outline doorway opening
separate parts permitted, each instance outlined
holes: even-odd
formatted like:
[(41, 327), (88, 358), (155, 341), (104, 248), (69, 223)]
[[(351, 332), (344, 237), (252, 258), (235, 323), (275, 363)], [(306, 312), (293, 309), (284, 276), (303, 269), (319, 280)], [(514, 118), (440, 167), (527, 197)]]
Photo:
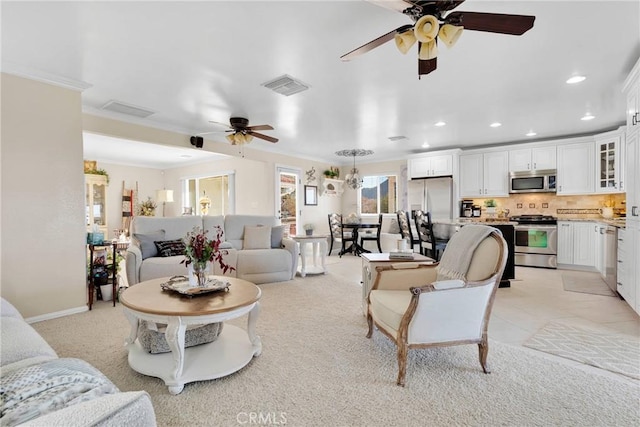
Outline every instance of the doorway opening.
[(276, 210), (281, 223), (286, 226), (286, 230), (290, 236), (298, 234), (300, 210), (299, 207), (299, 198), (300, 192), (298, 191), (300, 182), (301, 171), (297, 169), (281, 167), (277, 167), (277, 188), (278, 188), (276, 204)]

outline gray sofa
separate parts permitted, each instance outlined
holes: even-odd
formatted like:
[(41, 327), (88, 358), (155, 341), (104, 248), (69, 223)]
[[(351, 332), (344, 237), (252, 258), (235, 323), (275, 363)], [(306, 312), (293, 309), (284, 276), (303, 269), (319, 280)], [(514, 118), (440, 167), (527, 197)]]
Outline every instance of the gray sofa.
[[(184, 255), (160, 256), (154, 252), (154, 241), (166, 241), (182, 239), (197, 226), (209, 231), (208, 237), (215, 237), (215, 227), (220, 226), (223, 232), (223, 261), (236, 269), (225, 274), (240, 278), (257, 284), (291, 280), (295, 275), (297, 267), (299, 251), (299, 244), (292, 239), (283, 237), (284, 226), (278, 225), (276, 217), (251, 215), (227, 215), (222, 216), (134, 217), (131, 230), (132, 240), (126, 254), (126, 272), (129, 285), (156, 278), (178, 275), (186, 275), (187, 269), (182, 262)], [(270, 229), (270, 238), (268, 242), (256, 242), (245, 238), (245, 227), (265, 227)], [(213, 274), (219, 275), (224, 274), (215, 262)]]
[(145, 391), (122, 392), (98, 370), (83, 360), (74, 358), (59, 358), (50, 346), (23, 318), (14, 306), (2, 297), (0, 306), (1, 324), (1, 400), (0, 425), (5, 426), (139, 426), (156, 426), (155, 413), (149, 396)]

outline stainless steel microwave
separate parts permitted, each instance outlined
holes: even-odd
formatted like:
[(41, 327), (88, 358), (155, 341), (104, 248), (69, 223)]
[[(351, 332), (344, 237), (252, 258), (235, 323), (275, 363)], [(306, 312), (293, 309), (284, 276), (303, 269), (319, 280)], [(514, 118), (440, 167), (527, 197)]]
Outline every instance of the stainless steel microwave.
[(509, 193), (527, 193), (556, 192), (556, 176), (557, 172), (555, 169), (549, 170), (521, 171), (510, 173), (510, 182)]

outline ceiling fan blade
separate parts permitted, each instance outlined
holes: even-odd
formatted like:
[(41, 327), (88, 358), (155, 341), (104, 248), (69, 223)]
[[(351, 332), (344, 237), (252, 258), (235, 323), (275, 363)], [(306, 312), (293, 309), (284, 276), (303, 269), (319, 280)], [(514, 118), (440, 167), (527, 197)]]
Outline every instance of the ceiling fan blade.
[(437, 57), (429, 60), (423, 60), (419, 59), (418, 62), (418, 67), (419, 69), (418, 74), (419, 76), (428, 74), (436, 70), (437, 66)]
[(210, 123), (223, 126), (228, 128), (232, 128), (228, 123), (224, 123), (215, 121), (209, 121), (209, 123)]
[(369, 51), (389, 41), (394, 39), (396, 33), (400, 33), (412, 28), (412, 25), (404, 25), (389, 32), (351, 51), (346, 54), (341, 56), (340, 59), (344, 61), (348, 61)]
[(255, 132), (249, 130), (247, 133), (257, 138), (258, 138), (274, 143), (278, 142), (278, 139), (270, 136)]
[(270, 125), (256, 125), (254, 126), (248, 126), (244, 129), (251, 130), (274, 130), (274, 128)]
[(456, 25), (462, 25), (464, 29), (514, 35), (521, 35), (533, 27), (535, 16), (523, 15), (500, 14), (496, 13), (466, 12), (451, 12), (445, 19), (445, 22)]
[(387, 9), (396, 11), (401, 12), (408, 8), (413, 7), (413, 2), (406, 1), (402, 0), (366, 0), (369, 2)]

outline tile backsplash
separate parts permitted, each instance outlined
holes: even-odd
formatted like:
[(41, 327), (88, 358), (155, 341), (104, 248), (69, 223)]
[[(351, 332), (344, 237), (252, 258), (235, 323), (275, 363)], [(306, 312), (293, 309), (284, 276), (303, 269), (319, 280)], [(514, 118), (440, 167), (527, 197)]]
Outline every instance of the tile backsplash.
[[(502, 209), (509, 209), (509, 215), (536, 214), (550, 215), (563, 217), (600, 218), (599, 209), (607, 204), (611, 204), (617, 214), (625, 208), (625, 194), (588, 195), (572, 196), (561, 196), (545, 193), (537, 194), (513, 194), (508, 197), (498, 198), (493, 198), (497, 203), (498, 213)], [(484, 198), (473, 199), (474, 204), (482, 206), (483, 212), (483, 216), (485, 215)]]

